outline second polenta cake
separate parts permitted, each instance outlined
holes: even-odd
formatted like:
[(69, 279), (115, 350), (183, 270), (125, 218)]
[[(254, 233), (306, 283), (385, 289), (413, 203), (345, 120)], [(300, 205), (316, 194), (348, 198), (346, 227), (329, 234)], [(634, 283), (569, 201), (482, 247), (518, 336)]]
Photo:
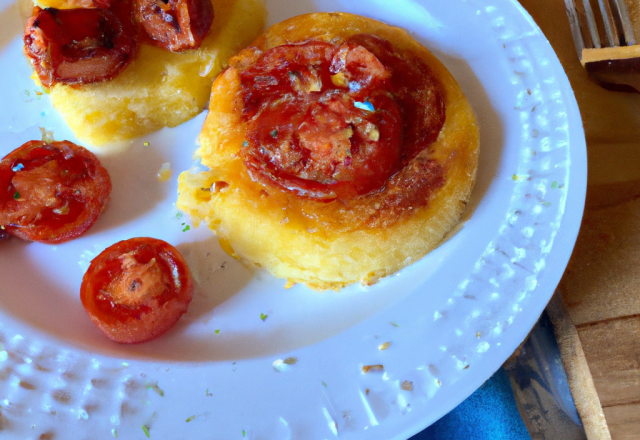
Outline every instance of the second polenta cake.
[(264, 0), (211, 0), (215, 14), (212, 28), (198, 49), (177, 53), (165, 50), (143, 39), (131, 63), (114, 78), (86, 84), (53, 84), (48, 90), (53, 104), (79, 139), (97, 146), (132, 138), (166, 127), (174, 127), (188, 120), (205, 109), (212, 81), (227, 64), (228, 59), (262, 32), (265, 18)]

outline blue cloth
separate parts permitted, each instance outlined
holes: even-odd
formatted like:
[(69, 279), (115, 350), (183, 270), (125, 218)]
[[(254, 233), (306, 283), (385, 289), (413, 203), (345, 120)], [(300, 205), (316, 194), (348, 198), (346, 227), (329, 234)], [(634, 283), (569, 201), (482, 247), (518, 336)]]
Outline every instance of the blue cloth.
[(501, 368), (473, 394), (453, 410), (428, 428), (412, 437), (410, 440), (532, 440), (519, 413), (507, 373)]

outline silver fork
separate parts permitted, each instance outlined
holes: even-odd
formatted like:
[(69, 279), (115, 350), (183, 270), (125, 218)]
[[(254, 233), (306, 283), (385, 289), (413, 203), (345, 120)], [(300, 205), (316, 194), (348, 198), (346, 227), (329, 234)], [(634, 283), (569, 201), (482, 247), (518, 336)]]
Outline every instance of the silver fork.
[(640, 92), (640, 46), (636, 44), (627, 6), (624, 0), (597, 0), (598, 8), (594, 9), (590, 0), (565, 0), (566, 9), (576, 49), (581, 62), (587, 71), (599, 84), (608, 89), (619, 91), (631, 91)]

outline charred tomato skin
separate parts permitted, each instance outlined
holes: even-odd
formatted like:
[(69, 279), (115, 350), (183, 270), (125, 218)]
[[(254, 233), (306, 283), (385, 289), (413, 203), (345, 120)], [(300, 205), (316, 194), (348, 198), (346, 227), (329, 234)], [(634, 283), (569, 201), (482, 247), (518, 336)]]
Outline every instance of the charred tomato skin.
[(214, 17), (214, 10), (210, 0), (134, 0), (134, 8), (136, 20), (157, 46), (173, 52), (180, 52), (199, 48), (211, 28)]
[(34, 140), (24, 144), (4, 157), (0, 163), (0, 223), (8, 233), (22, 239), (48, 244), (59, 244), (78, 237), (89, 229), (97, 219), (108, 201), (112, 186), (108, 172), (100, 163), (97, 157), (87, 149), (68, 141), (47, 142)]
[[(80, 293), (81, 301), (87, 313), (96, 326), (112, 341), (125, 344), (141, 343), (154, 339), (169, 330), (187, 310), (193, 294), (194, 285), (191, 273), (186, 262), (177, 249), (168, 243), (158, 239), (147, 237), (139, 237), (121, 241), (107, 248), (93, 260), (83, 278)], [(136, 291), (145, 290), (149, 295), (136, 295)]]
[(132, 20), (131, 6), (128, 0), (113, 0), (108, 9), (104, 8), (89, 9), (83, 8), (60, 10), (53, 8), (42, 9), (35, 6), (32, 16), (27, 23), (23, 39), (25, 53), (30, 59), (43, 86), (50, 87), (58, 83), (69, 85), (94, 83), (114, 78), (130, 64), (134, 57), (138, 46), (137, 32)]

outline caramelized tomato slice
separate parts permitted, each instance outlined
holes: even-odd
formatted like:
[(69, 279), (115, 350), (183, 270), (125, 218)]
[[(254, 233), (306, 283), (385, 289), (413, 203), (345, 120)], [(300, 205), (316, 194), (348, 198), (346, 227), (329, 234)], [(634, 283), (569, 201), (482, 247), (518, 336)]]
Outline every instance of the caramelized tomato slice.
[(23, 239), (52, 244), (62, 243), (77, 237), (90, 228), (104, 208), (111, 190), (111, 181), (107, 171), (90, 151), (68, 141), (48, 143), (41, 141), (29, 141), (0, 160), (0, 224), (11, 234)]
[(24, 38), (25, 52), (29, 56), (43, 86), (50, 87), (56, 83), (69, 84), (86, 84), (111, 79), (118, 75), (133, 59), (137, 46), (136, 30), (133, 26), (131, 11), (128, 0), (112, 0), (108, 9), (87, 9), (83, 8), (60, 10), (52, 8), (43, 9), (36, 7), (26, 26)]
[(193, 288), (192, 276), (184, 259), (175, 247), (161, 240), (145, 237), (121, 241), (107, 248), (93, 260), (84, 276), (80, 292), (81, 301), (92, 321), (109, 339), (121, 343), (139, 343), (154, 339), (169, 330), (186, 311), (192, 298)]
[(199, 48), (210, 29), (214, 18), (214, 10), (210, 0), (135, 0), (135, 12), (136, 18), (146, 32), (155, 42), (159, 46), (170, 51), (177, 52)]
[(240, 73), (244, 100), (243, 116), (247, 123), (246, 145), (240, 152), (251, 178), (264, 184), (274, 184), (299, 196), (328, 201), (338, 198), (347, 199), (370, 193), (383, 187), (386, 181), (400, 169), (402, 152), (402, 110), (391, 96), (390, 81), (391, 71), (370, 51), (358, 44), (348, 43), (337, 46), (326, 42), (312, 41), (301, 44), (282, 45), (269, 50), (257, 58), (254, 64)]

